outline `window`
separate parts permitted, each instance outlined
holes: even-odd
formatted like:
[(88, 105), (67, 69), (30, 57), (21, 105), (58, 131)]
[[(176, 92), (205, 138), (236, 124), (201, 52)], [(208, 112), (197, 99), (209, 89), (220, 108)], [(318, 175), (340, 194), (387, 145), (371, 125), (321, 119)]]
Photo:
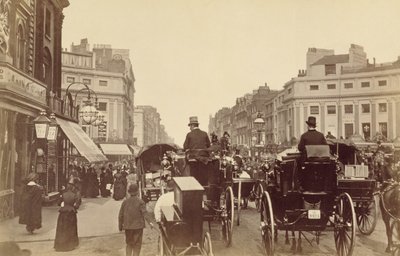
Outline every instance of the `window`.
[(336, 89), (336, 84), (328, 84), (327, 87), (327, 89)]
[(75, 81), (75, 77), (67, 77), (66, 80), (67, 83), (74, 83)]
[(345, 135), (345, 139), (347, 139), (352, 135), (354, 134), (354, 128), (352, 123), (345, 123), (344, 125)]
[(387, 104), (385, 103), (379, 103), (378, 107), (379, 105), (379, 112), (387, 112)]
[(16, 61), (16, 67), (24, 71), (25, 63), (25, 41), (24, 30), (22, 26), (20, 24), (18, 27), (17, 37), (17, 41), (16, 54), (17, 52)]
[(108, 81), (102, 80), (99, 81), (99, 86), (107, 86), (108, 85)]
[(83, 83), (89, 85), (87, 84), (91, 84), (91, 79), (83, 79)]
[(379, 123), (379, 132), (385, 137), (383, 138), (387, 138), (387, 123), (385, 122), (381, 122), (383, 123)]
[(46, 8), (45, 19), (45, 35), (49, 37), (51, 36), (51, 14), (50, 10)]
[(310, 114), (314, 115), (318, 115), (319, 113), (319, 106), (310, 106)]
[(378, 85), (381, 86), (386, 86), (387, 85), (387, 81), (385, 80), (380, 80), (379, 82), (378, 80)]
[(325, 74), (327, 75), (332, 74), (336, 74), (336, 65), (334, 64), (326, 64), (325, 67)]
[(290, 87), (287, 92), (289, 94), (291, 94), (292, 90)]
[(361, 105), (362, 111), (362, 113), (370, 113), (370, 104), (363, 104)]
[(353, 114), (353, 105), (344, 105), (344, 113), (347, 114)]
[(364, 136), (364, 139), (367, 141), (371, 140), (370, 139), (371, 134), (370, 127), (370, 123), (362, 123), (362, 128)]
[(98, 105), (98, 110), (101, 111), (107, 111), (107, 103), (105, 102), (99, 102)]
[(43, 58), (43, 79), (44, 83), (50, 87), (52, 86), (52, 60), (50, 52), (48, 48), (46, 47), (42, 50), (44, 51)]
[(327, 108), (327, 114), (336, 114), (336, 106), (334, 105), (328, 105)]
[(364, 88), (370, 87), (370, 82), (361, 82), (361, 87)]
[(344, 83), (344, 88), (347, 89), (353, 88), (353, 83)]
[(310, 85), (310, 90), (319, 90), (319, 86), (317, 85)]

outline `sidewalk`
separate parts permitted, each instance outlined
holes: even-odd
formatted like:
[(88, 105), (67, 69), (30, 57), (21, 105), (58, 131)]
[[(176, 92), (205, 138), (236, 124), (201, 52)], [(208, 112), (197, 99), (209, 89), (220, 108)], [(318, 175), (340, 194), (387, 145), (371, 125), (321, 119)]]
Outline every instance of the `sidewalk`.
[[(81, 207), (78, 210), (77, 219), (78, 217), (78, 234), (80, 238), (109, 235), (120, 233), (118, 229), (118, 214), (122, 201), (116, 201), (111, 198), (83, 198)], [(26, 242), (54, 240), (59, 206), (47, 206), (42, 208), (42, 228), (38, 230), (35, 230), (33, 235), (29, 234), (25, 229), (25, 225), (18, 224), (19, 217), (0, 222), (0, 241), (8, 241), (12, 240), (18, 242)]]

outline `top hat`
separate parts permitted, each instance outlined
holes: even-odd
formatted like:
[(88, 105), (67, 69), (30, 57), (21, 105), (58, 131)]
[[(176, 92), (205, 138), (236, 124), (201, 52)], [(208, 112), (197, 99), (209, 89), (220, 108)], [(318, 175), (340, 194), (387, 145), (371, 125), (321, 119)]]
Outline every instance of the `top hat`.
[(199, 124), (198, 119), (198, 117), (196, 116), (193, 116), (189, 117), (189, 122), (188, 126), (190, 126), (192, 124)]
[(309, 116), (307, 121), (305, 122), (310, 126), (315, 127), (316, 125), (316, 118), (313, 116)]

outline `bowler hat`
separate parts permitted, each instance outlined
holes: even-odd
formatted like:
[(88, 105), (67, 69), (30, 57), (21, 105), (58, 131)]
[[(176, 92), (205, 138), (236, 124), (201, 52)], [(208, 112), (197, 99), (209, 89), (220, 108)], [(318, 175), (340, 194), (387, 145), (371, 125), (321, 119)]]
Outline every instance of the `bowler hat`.
[(316, 125), (316, 118), (313, 116), (309, 116), (307, 121), (305, 122), (310, 126), (315, 127)]
[(196, 116), (193, 116), (189, 117), (189, 122), (188, 126), (190, 126), (192, 124), (199, 124), (198, 119), (198, 117)]
[(128, 189), (128, 193), (132, 195), (134, 195), (138, 194), (139, 190), (139, 188), (137, 184), (131, 184)]

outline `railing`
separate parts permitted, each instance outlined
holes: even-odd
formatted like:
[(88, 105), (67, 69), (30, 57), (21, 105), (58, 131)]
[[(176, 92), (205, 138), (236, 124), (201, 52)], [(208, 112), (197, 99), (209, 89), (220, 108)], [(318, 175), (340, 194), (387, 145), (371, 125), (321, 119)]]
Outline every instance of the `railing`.
[(49, 104), (51, 111), (59, 115), (63, 116), (76, 122), (78, 122), (79, 116), (79, 106), (77, 106), (72, 102), (70, 102), (66, 99), (63, 100), (55, 95), (50, 95), (49, 98)]

